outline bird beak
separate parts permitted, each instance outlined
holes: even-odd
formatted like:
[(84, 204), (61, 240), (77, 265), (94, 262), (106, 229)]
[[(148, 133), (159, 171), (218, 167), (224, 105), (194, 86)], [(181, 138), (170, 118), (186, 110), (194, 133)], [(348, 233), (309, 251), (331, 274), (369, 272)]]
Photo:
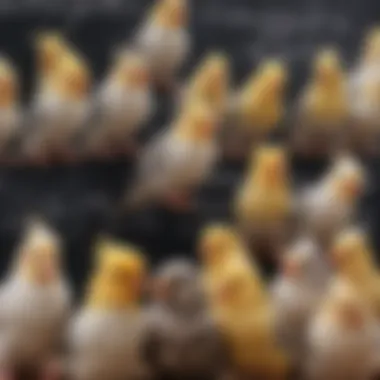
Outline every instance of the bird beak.
[(353, 180), (346, 180), (342, 185), (344, 194), (351, 199), (355, 199), (359, 194), (361, 190), (361, 187), (359, 181)]

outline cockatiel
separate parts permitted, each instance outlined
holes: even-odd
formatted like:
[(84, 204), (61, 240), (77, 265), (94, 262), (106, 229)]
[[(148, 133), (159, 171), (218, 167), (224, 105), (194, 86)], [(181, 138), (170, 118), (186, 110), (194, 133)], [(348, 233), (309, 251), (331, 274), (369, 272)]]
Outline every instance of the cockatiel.
[(278, 146), (262, 146), (252, 154), (252, 160), (247, 172), (245, 180), (238, 192), (235, 205), (236, 217), (239, 226), (249, 245), (269, 249), (270, 253), (275, 255), (287, 238), (287, 235), (290, 231), (290, 226), (293, 215), (293, 201), (291, 192), (286, 153), (282, 147)]
[(190, 79), (188, 84), (185, 86), (182, 101), (184, 103), (199, 99), (207, 103), (218, 113), (225, 114), (228, 103), (230, 82), (230, 70), (228, 58), (226, 56), (219, 53), (210, 53), (203, 59)]
[(222, 337), (219, 332), (207, 309), (197, 267), (188, 261), (181, 259), (177, 259), (168, 262), (159, 268), (153, 279), (154, 304), (149, 310), (149, 334), (146, 344), (146, 353), (156, 379), (185, 380), (205, 380), (220, 379), (226, 375), (228, 361), (226, 349), (222, 341)]
[(1, 160), (9, 161), (10, 149), (10, 145), (14, 138), (21, 133), (22, 116), (19, 103), (19, 79), (17, 74), (11, 63), (4, 57), (0, 57), (0, 150)]
[(321, 244), (325, 247), (329, 245), (332, 237), (351, 222), (356, 213), (356, 209), (360, 196), (363, 194), (365, 185), (365, 175), (364, 170), (360, 163), (354, 158), (349, 156), (340, 156), (336, 158), (331, 167), (324, 177), (315, 184), (304, 190), (300, 197), (300, 213), (302, 212), (305, 227), (312, 236)]
[(202, 232), (199, 238), (198, 245), (198, 252), (202, 265), (202, 279), (203, 287), (210, 300), (216, 299), (213, 294), (216, 290), (222, 277), (222, 273), (233, 263), (247, 268), (247, 270), (254, 270), (258, 272), (258, 268), (256, 268), (254, 263), (250, 256), (237, 232), (231, 226), (222, 224), (213, 224), (206, 227)]
[(0, 292), (0, 368), (9, 374), (3, 376), (13, 378), (14, 372), (23, 374), (29, 379), (44, 372), (56, 358), (59, 353), (60, 346), (63, 342), (65, 328), (69, 318), (71, 306), (71, 292), (62, 273), (60, 260), (61, 248), (60, 238), (50, 228), (41, 221), (33, 220), (27, 230), (22, 242), (19, 246), (14, 268), (1, 287)]
[(246, 266), (239, 265), (232, 263), (221, 275), (218, 289), (210, 303), (212, 311), (220, 329), (223, 334), (229, 349), (229, 356), (235, 369), (242, 379), (262, 379), (273, 380), (286, 379), (290, 369), (290, 364), (288, 359), (277, 343), (276, 339), (273, 308), (262, 283), (254, 271), (247, 270)]
[(312, 155), (320, 155), (333, 154), (342, 144), (343, 133), (348, 121), (349, 103), (346, 79), (340, 59), (339, 55), (336, 50), (330, 49), (325, 49), (318, 53), (315, 59), (312, 78), (302, 93), (296, 114), (296, 126), (293, 134), (295, 150), (303, 154)]
[(139, 304), (143, 282), (146, 270), (146, 265), (140, 253), (134, 248), (116, 242), (104, 241), (98, 247), (98, 261), (89, 286), (89, 291), (84, 305), (74, 318), (69, 330), (68, 349), (69, 353), (66, 368), (69, 378), (75, 380), (94, 380), (145, 379), (150, 374), (143, 358), (143, 348), (145, 339), (146, 325), (145, 315)]
[(149, 64), (152, 77), (156, 83), (166, 88), (172, 88), (175, 83), (177, 73), (188, 56), (190, 49), (190, 37), (187, 29), (188, 7), (187, 0), (158, 0), (145, 21), (138, 31), (134, 41), (136, 46), (144, 55)]
[(238, 154), (246, 156), (253, 147), (260, 143), (273, 132), (285, 114), (285, 87), (287, 79), (287, 72), (286, 68), (282, 62), (277, 60), (269, 60), (263, 62), (255, 72), (248, 78), (246, 82), (233, 98), (229, 112), (229, 119), (226, 126), (225, 137), (226, 153), (233, 156)]
[(367, 300), (375, 315), (380, 318), (380, 277), (376, 265), (372, 248), (368, 239), (364, 232), (356, 228), (349, 228), (338, 234), (333, 243), (330, 254), (330, 258), (334, 265), (336, 274), (352, 285), (359, 293), (363, 300)]
[(281, 342), (293, 359), (298, 365), (302, 363), (305, 357), (307, 350), (306, 334), (309, 321), (318, 307), (327, 288), (329, 277), (329, 268), (318, 247), (309, 237), (302, 237), (292, 244), (286, 249), (284, 254), (281, 259), (281, 269), (279, 274), (274, 281), (272, 291), (273, 300), (275, 311), (276, 329)]
[(67, 51), (61, 58), (52, 75), (48, 80), (49, 84), (45, 84), (41, 90), (42, 91), (32, 109), (33, 113), (34, 132), (31, 137), (27, 146), (27, 151), (32, 158), (40, 153), (43, 155), (51, 155), (70, 160), (73, 158), (73, 143), (76, 136), (89, 118), (90, 108), (89, 94), (90, 80), (90, 73), (86, 63), (82, 57), (75, 51)]
[(332, 286), (330, 292), (311, 322), (308, 333), (309, 349), (305, 380), (324, 380), (328, 379), (341, 380), (368, 380), (372, 378), (372, 368), (375, 349), (373, 337), (377, 327), (371, 314), (365, 303), (352, 287), (341, 281), (337, 281)]
[(92, 136), (89, 142), (89, 149), (95, 153), (113, 154), (120, 152), (125, 154), (135, 141), (137, 132), (141, 129), (151, 116), (154, 109), (154, 101), (151, 89), (147, 64), (140, 55), (131, 51), (122, 53), (116, 57), (116, 61), (105, 81), (101, 86), (96, 96), (96, 111), (98, 120), (95, 120), (95, 128)]
[(351, 74), (350, 89), (350, 106), (352, 119), (351, 126), (350, 140), (352, 147), (362, 153), (372, 154), (379, 153), (380, 129), (379, 114), (380, 100), (380, 76), (379, 72), (380, 62), (380, 27), (375, 27), (370, 30), (366, 36), (363, 48), (362, 55), (358, 64)]
[(161, 133), (148, 144), (142, 155), (138, 168), (137, 181), (127, 201), (133, 208), (152, 202), (163, 202), (178, 209), (191, 207), (190, 198), (193, 193), (207, 178), (210, 174), (218, 157), (218, 149), (216, 136), (218, 123), (217, 116), (204, 102), (192, 102), (181, 113), (171, 126)]

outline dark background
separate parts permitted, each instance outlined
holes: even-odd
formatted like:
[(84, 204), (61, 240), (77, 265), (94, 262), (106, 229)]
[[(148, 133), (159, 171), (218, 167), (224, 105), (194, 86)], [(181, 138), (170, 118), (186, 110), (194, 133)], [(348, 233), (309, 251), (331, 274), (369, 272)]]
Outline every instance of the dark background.
[[(91, 259), (91, 244), (98, 233), (110, 233), (124, 238), (144, 248), (154, 264), (171, 255), (180, 254), (193, 255), (195, 241), (199, 228), (207, 221), (229, 218), (229, 202), (244, 168), (222, 162), (201, 192), (196, 210), (186, 215), (178, 215), (155, 209), (121, 217), (118, 211), (118, 201), (133, 170), (133, 163), (115, 162), (88, 163), (75, 166), (33, 169), (0, 167), (0, 272), (5, 270), (13, 249), (21, 234), (25, 217), (37, 213), (44, 215), (63, 235), (67, 251), (66, 259), (69, 273), (78, 290), (86, 279)], [(239, 83), (261, 58), (274, 55), (284, 57), (291, 67), (291, 84), (289, 92), (289, 104), (306, 78), (309, 63), (315, 49), (326, 44), (338, 44), (349, 67), (353, 62), (366, 29), (380, 20), (380, 2), (375, 0), (190, 0), (191, 8), (191, 31), (193, 38), (193, 51), (183, 75), (191, 69), (202, 54), (211, 49), (223, 50), (230, 55), (233, 65), (235, 82)], [(113, 48), (127, 39), (141, 20), (151, 0), (0, 0), (0, 50), (12, 58), (22, 77), (25, 105), (33, 94), (34, 66), (32, 44), (34, 33), (39, 30), (54, 28), (64, 31), (90, 61), (96, 78), (101, 78), (105, 71)], [(361, 208), (360, 220), (370, 232), (376, 247), (380, 249), (379, 159), (366, 160), (370, 175), (369, 187)], [(292, 169), (296, 185), (300, 185), (320, 175), (325, 167), (326, 162), (310, 162), (294, 159)], [(146, 129), (147, 137), (170, 118), (171, 98), (160, 95), (158, 99), (160, 107), (154, 119)]]

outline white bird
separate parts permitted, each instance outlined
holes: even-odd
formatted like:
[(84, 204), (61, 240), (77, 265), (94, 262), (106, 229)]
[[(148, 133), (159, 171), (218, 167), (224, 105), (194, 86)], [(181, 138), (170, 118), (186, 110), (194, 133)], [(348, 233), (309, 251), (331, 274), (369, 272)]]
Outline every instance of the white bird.
[(318, 247), (311, 239), (304, 237), (297, 241), (286, 250), (282, 259), (282, 269), (278, 276), (273, 283), (273, 299), (275, 310), (275, 316), (278, 334), (284, 346), (293, 357), (293, 361), (299, 364), (303, 361), (307, 349), (306, 338), (306, 334), (309, 321), (318, 307), (321, 300), (324, 295), (329, 277), (329, 269), (327, 264), (324, 260)]
[(188, 55), (190, 50), (190, 37), (187, 28), (188, 5), (186, 0), (159, 0), (152, 10), (150, 15), (137, 32), (135, 39), (135, 43), (137, 47), (144, 55), (149, 64), (152, 75), (155, 81), (167, 88), (172, 86), (175, 82), (177, 73), (181, 67)]
[(308, 335), (309, 343), (309, 356), (305, 371), (307, 380), (324, 380), (328, 379), (341, 380), (368, 380), (372, 378), (373, 370), (373, 359), (375, 351), (374, 335), (377, 330), (377, 326), (365, 303), (355, 291), (347, 283), (337, 280), (333, 285), (325, 301), (311, 322)]
[(351, 222), (356, 213), (359, 200), (364, 190), (365, 184), (365, 176), (364, 169), (361, 165), (355, 158), (348, 156), (341, 156), (336, 158), (327, 174), (317, 183), (305, 189), (301, 196), (300, 207), (304, 220), (306, 228), (318, 242), (324, 245), (329, 243), (332, 237)]
[(71, 294), (67, 283), (61, 271), (60, 254), (60, 239), (50, 228), (41, 222), (34, 220), (29, 227), (19, 248), (14, 269), (2, 285), (0, 292), (0, 368), (9, 371), (10, 377), (15, 370), (30, 373), (45, 371), (51, 362), (59, 352), (57, 351), (63, 343), (64, 332), (69, 317), (71, 302)]

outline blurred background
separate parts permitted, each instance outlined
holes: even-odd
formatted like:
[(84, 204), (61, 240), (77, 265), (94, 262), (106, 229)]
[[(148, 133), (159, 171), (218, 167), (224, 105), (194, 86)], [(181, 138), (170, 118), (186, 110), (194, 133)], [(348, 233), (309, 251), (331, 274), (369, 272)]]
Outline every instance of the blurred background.
[[(176, 254), (194, 256), (194, 244), (199, 228), (204, 222), (230, 218), (229, 202), (244, 169), (240, 166), (222, 163), (200, 193), (197, 208), (189, 214), (174, 214), (158, 209), (149, 209), (134, 215), (120, 215), (119, 200), (133, 172), (133, 163), (112, 161), (101, 163), (88, 162), (82, 165), (48, 168), (12, 168), (0, 167), (0, 271), (5, 272), (15, 244), (21, 235), (25, 216), (42, 213), (63, 235), (67, 252), (66, 260), (69, 274), (79, 292), (86, 278), (91, 260), (91, 246), (98, 233), (113, 234), (143, 247), (154, 265), (166, 257)], [(190, 0), (192, 10), (190, 26), (193, 39), (192, 57), (182, 73), (183, 77), (207, 50), (222, 50), (230, 55), (233, 66), (235, 83), (239, 83), (263, 57), (276, 56), (284, 57), (292, 69), (289, 104), (308, 75), (308, 66), (317, 47), (333, 44), (338, 45), (348, 67), (353, 63), (365, 31), (372, 25), (380, 21), (380, 2), (376, 0)], [(0, 0), (0, 51), (9, 56), (20, 71), (23, 83), (24, 100), (26, 105), (32, 95), (34, 74), (33, 39), (37, 31), (54, 28), (64, 32), (90, 61), (96, 79), (101, 78), (107, 67), (112, 53), (118, 45), (128, 40), (141, 20), (152, 0)], [(380, 250), (380, 160), (367, 163), (371, 173), (368, 190), (361, 209), (361, 221), (371, 234), (376, 248)], [(295, 181), (299, 186), (321, 174), (326, 163), (294, 160), (292, 167)], [(172, 99), (161, 95), (156, 115), (146, 130), (146, 138), (170, 120)]]

